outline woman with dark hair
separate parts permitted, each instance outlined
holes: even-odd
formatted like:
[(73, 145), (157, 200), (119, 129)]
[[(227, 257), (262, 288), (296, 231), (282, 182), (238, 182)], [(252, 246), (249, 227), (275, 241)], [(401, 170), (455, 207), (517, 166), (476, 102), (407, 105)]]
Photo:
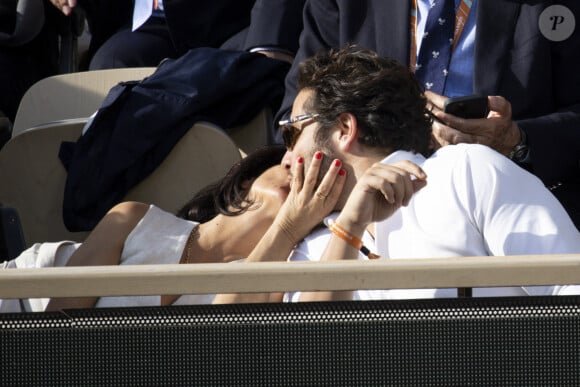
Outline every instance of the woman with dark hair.
[[(226, 176), (198, 193), (175, 215), (164, 211), (153, 205), (137, 202), (122, 202), (110, 210), (82, 244), (65, 242), (35, 244), (14, 260), (5, 263), (4, 268), (149, 264), (181, 264), (230, 262), (242, 259), (254, 254), (268, 254), (281, 261), (290, 254), (292, 248), (331, 211), (342, 189), (344, 172), (338, 167), (330, 168), (319, 187), (316, 183), (321, 163), (320, 158), (315, 159), (305, 176), (303, 159), (299, 159), (290, 171), (279, 163), (285, 151), (284, 147), (270, 147), (254, 152), (233, 166)], [(94, 298), (68, 298), (16, 300), (0, 300), (0, 312), (56, 310), (72, 308), (212, 303), (214, 295), (184, 295), (178, 296), (108, 297)], [(264, 235), (275, 237), (267, 241), (268, 250), (256, 248)]]
[(177, 212), (177, 216), (189, 220), (204, 223), (210, 220), (220, 213), (224, 215), (233, 216), (238, 215), (248, 208), (247, 198), (249, 187), (248, 183), (252, 182), (268, 169), (279, 164), (286, 150), (284, 146), (272, 146), (262, 148), (252, 153), (234, 165), (222, 179), (202, 189)]

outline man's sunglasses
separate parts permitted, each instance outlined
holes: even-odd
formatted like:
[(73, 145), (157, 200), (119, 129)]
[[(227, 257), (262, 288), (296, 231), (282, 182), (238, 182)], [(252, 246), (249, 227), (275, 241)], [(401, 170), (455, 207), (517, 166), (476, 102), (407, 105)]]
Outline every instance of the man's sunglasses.
[(280, 126), (282, 131), (282, 135), (285, 145), (288, 150), (292, 150), (301, 134), (303, 128), (299, 128), (293, 125), (296, 123), (307, 120), (312, 120), (319, 116), (319, 114), (313, 113), (308, 113), (300, 115), (287, 119), (279, 121)]

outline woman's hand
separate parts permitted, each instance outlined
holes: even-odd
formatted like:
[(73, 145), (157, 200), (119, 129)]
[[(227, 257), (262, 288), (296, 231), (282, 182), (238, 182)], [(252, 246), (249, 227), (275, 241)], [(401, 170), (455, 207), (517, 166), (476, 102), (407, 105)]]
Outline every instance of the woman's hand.
[(412, 196), (427, 184), (426, 175), (422, 169), (411, 161), (403, 161), (391, 164), (376, 163), (365, 172), (357, 182), (337, 220), (340, 225), (356, 235), (361, 235), (369, 224), (386, 219), (402, 206), (407, 206)]
[(290, 193), (274, 222), (294, 244), (298, 243), (334, 209), (345, 183), (346, 171), (341, 168), (342, 164), (340, 160), (334, 159), (318, 186), (320, 170), (324, 155), (320, 152), (316, 152), (308, 169), (305, 173), (304, 159), (300, 156), (292, 168), (292, 180)]
[[(334, 160), (319, 185), (317, 184), (323, 156), (321, 152), (317, 152), (314, 156), (311, 164), (307, 172), (304, 171), (304, 159), (300, 157), (292, 167), (292, 180), (290, 192), (273, 223), (246, 259), (246, 262), (262, 262), (285, 261), (298, 243), (333, 210), (344, 186), (346, 172), (342, 169), (340, 160)], [(215, 296), (214, 303), (282, 302), (283, 293), (241, 293), (239, 294), (222, 294)]]

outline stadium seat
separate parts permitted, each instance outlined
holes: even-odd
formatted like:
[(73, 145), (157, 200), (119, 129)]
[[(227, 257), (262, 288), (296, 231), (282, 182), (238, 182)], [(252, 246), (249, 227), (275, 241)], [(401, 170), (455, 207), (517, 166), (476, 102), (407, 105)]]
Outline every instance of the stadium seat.
[[(83, 241), (87, 233), (75, 233), (67, 231), (62, 218), (62, 209), (66, 172), (58, 157), (61, 141), (76, 141), (80, 135), (87, 119), (78, 119), (55, 122), (29, 129), (12, 138), (0, 151), (0, 201), (4, 206), (16, 208), (20, 215), (27, 247), (36, 242), (42, 242), (66, 240)], [(193, 126), (176, 145), (167, 157), (154, 172), (136, 186), (126, 195), (125, 200), (136, 200), (154, 204), (165, 210), (174, 212), (184, 204), (197, 190), (214, 181), (228, 171), (232, 164), (241, 158), (238, 148), (222, 130), (210, 124), (198, 123)]]

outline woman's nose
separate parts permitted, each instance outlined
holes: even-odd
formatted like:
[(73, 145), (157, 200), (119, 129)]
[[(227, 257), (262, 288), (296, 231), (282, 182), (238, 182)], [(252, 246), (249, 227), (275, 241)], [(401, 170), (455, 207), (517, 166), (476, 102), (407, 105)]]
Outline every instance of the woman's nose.
[(281, 161), (281, 165), (288, 170), (292, 169), (291, 168), (293, 158), (293, 154), (292, 151), (288, 150), (287, 150), (284, 155)]

